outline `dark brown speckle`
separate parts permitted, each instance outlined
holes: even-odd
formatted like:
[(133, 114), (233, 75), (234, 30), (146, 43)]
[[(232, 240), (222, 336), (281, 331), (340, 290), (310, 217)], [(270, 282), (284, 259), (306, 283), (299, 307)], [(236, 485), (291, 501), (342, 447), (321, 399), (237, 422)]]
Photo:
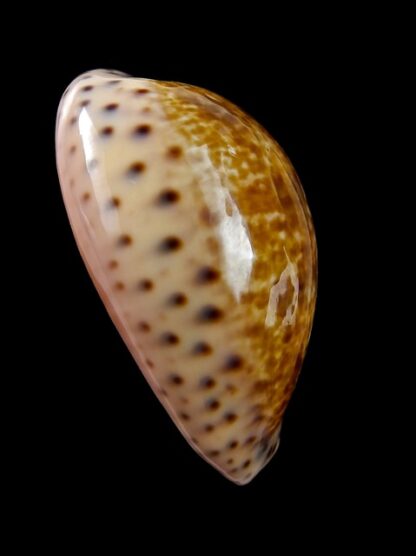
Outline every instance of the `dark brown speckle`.
[(128, 171), (128, 176), (133, 177), (135, 177), (143, 173), (146, 167), (144, 163), (140, 161), (135, 161), (137, 162), (132, 163), (129, 168)]
[(200, 309), (197, 315), (197, 319), (201, 322), (215, 322), (221, 319), (223, 315), (222, 311), (218, 308), (212, 305), (206, 305)]
[(184, 380), (180, 375), (176, 374), (172, 374), (169, 379), (171, 383), (177, 386), (182, 385), (184, 382)]
[(138, 329), (142, 332), (150, 332), (151, 328), (149, 324), (147, 322), (143, 321), (142, 321), (138, 323)]
[(118, 246), (121, 247), (125, 247), (131, 245), (133, 240), (131, 236), (127, 234), (124, 234), (120, 236), (117, 242)]
[(173, 345), (178, 344), (180, 340), (178, 336), (171, 332), (165, 332), (161, 335), (160, 339), (163, 344), (169, 345)]
[(138, 285), (138, 289), (141, 291), (149, 291), (153, 289), (154, 285), (152, 281), (148, 279), (143, 279), (139, 281)]
[(119, 207), (121, 203), (120, 199), (117, 197), (112, 197), (108, 200), (107, 204), (107, 208), (110, 209), (114, 209)]
[(112, 135), (114, 131), (114, 128), (110, 126), (105, 126), (107, 127), (102, 128), (100, 132), (101, 135), (107, 137), (108, 137)]
[(182, 242), (179, 238), (172, 236), (170, 236), (161, 241), (159, 245), (159, 251), (166, 253), (175, 251), (181, 248), (182, 244)]
[(144, 137), (150, 134), (151, 130), (151, 126), (147, 124), (143, 124), (136, 126), (136, 127), (133, 132), (134, 137)]
[(207, 401), (206, 405), (207, 409), (211, 411), (216, 411), (218, 408), (219, 410), (220, 405), (219, 401), (215, 399), (211, 399)]
[(237, 354), (231, 354), (226, 358), (225, 362), (224, 367), (226, 371), (236, 371), (242, 367), (243, 363), (243, 361), (241, 357)]
[(195, 343), (192, 349), (192, 354), (195, 355), (208, 355), (212, 353), (212, 347), (208, 344), (205, 342), (202, 341)]
[(211, 377), (208, 376), (201, 379), (200, 384), (201, 388), (206, 389), (210, 389), (214, 388), (216, 384), (215, 380)]
[(238, 419), (237, 415), (233, 413), (226, 413), (224, 416), (225, 421), (230, 424), (234, 422)]
[(178, 192), (174, 190), (170, 189), (168, 189), (160, 193), (157, 200), (157, 204), (161, 206), (168, 206), (178, 202), (180, 197)]
[(118, 109), (119, 105), (116, 103), (111, 103), (104, 106), (104, 110), (108, 112), (112, 112)]
[(179, 146), (175, 146), (177, 145), (173, 146), (172, 146), (168, 149), (167, 154), (168, 158), (173, 159), (179, 159), (182, 155), (182, 148)]
[(187, 302), (187, 298), (184, 294), (180, 292), (176, 292), (171, 295), (168, 299), (168, 304), (172, 306), (182, 306), (186, 304)]
[(216, 269), (209, 267), (202, 267), (198, 272), (196, 276), (196, 282), (200, 284), (206, 284), (214, 282), (219, 279), (219, 273)]

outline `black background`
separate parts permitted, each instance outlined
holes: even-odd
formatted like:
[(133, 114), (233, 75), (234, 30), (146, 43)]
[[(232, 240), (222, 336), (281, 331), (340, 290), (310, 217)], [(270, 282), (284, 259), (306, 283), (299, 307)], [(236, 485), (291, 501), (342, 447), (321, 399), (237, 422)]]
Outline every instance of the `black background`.
[[(152, 47), (153, 32), (143, 33), (143, 25), (109, 42), (110, 32), (103, 30), (100, 44), (84, 35), (56, 34), (50, 45), (36, 45), (36, 54), (26, 53), (35, 66), (42, 59), (41, 87), (36, 87), (38, 112), (36, 140), (32, 148), (40, 187), (27, 191), (25, 205), (31, 217), (26, 279), (37, 294), (30, 297), (32, 315), (41, 315), (41, 324), (30, 318), (31, 333), (17, 360), (29, 355), (34, 371), (28, 382), (36, 409), (27, 423), (31, 439), (29, 482), (51, 511), (48, 518), (71, 510), (86, 520), (102, 516), (109, 520), (127, 509), (133, 520), (143, 511), (142, 524), (154, 521), (171, 526), (181, 537), (191, 522), (216, 540), (216, 531), (231, 528), (233, 535), (263, 538), (268, 531), (274, 536), (291, 524), (319, 522), (319, 529), (346, 529), (343, 513), (350, 503), (356, 507), (347, 528), (366, 527), (364, 515), (372, 489), (372, 472), (365, 456), (363, 439), (368, 426), (360, 417), (360, 392), (365, 381), (363, 357), (356, 357), (361, 341), (359, 312), (362, 308), (353, 299), (361, 278), (355, 273), (361, 257), (357, 240), (360, 211), (350, 198), (366, 194), (358, 185), (359, 154), (355, 151), (358, 114), (368, 104), (364, 81), (368, 75), (365, 52), (357, 56), (350, 41), (337, 37), (337, 29), (304, 35), (293, 19), (283, 38), (277, 26), (255, 35), (249, 26), (235, 35), (216, 27), (200, 35), (195, 28), (155, 37), (163, 44), (160, 51)], [(96, 68), (116, 69), (132, 75), (195, 84), (219, 93), (252, 115), (276, 138), (289, 156), (303, 183), (315, 224), (318, 245), (319, 283), (315, 322), (303, 370), (284, 419), (280, 447), (272, 462), (246, 487), (234, 486), (201, 460), (185, 442), (145, 382), (106, 313), (77, 252), (62, 201), (54, 160), (54, 129), (57, 106), (64, 89), (79, 73)]]

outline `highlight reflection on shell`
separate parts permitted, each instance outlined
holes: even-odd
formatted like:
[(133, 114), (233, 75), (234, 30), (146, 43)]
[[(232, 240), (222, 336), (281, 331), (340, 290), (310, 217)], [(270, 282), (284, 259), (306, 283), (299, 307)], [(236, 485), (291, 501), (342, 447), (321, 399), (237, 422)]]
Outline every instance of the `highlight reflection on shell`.
[(313, 228), (305, 197), (295, 171), (279, 146), (254, 120), (220, 96), (194, 86), (134, 78), (101, 69), (79, 76), (64, 93), (57, 117), (57, 164), (65, 204), (80, 251), (109, 314), (156, 395), (193, 448), (224, 475), (240, 485), (249, 482), (270, 459), (277, 448), (282, 417), (300, 370), (311, 330), (316, 294), (316, 246)]

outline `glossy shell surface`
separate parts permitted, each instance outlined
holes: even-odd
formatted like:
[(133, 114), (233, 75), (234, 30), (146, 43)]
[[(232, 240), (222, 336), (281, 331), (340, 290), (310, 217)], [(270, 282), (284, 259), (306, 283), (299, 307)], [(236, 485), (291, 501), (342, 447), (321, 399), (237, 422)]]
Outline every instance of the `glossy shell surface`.
[(316, 243), (306, 199), (297, 176), (285, 153), (260, 125), (234, 105), (215, 94), (190, 85), (137, 78), (97, 69), (77, 78), (65, 92), (59, 108), (56, 134), (57, 164), (65, 205), (83, 259), (111, 318), (156, 395), (193, 448), (230, 480), (242, 485), (250, 481), (277, 450), (282, 417), (300, 371), (311, 330), (316, 294)]

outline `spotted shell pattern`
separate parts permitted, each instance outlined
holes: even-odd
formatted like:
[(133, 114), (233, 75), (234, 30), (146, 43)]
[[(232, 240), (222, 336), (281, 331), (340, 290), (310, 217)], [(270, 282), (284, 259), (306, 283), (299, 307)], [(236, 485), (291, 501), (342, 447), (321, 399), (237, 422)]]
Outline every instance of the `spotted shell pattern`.
[(147, 381), (190, 445), (223, 475), (238, 484), (247, 484), (272, 457), (278, 446), (281, 421), (302, 364), (311, 329), (316, 295), (316, 244), (310, 214), (298, 177), (283, 151), (259, 124), (231, 103), (217, 95), (197, 87), (176, 83), (133, 78), (117, 72), (96, 69), (75, 79), (64, 93), (58, 112), (56, 136), (57, 164), (64, 200), (79, 249), (106, 308)]

